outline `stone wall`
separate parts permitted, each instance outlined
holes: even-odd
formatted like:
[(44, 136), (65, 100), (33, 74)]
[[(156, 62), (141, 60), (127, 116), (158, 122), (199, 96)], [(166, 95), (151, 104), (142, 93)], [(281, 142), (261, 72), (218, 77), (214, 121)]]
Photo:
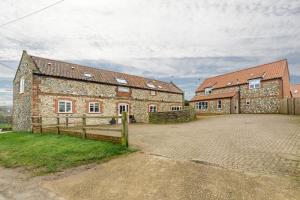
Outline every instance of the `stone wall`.
[[(281, 98), (282, 100), (283, 93), (282, 88), (282, 84), (283, 84), (281, 79), (275, 79), (271, 80), (261, 81), (261, 87), (258, 89), (249, 89), (249, 85), (245, 84), (238, 86), (232, 86), (224, 88), (214, 89), (212, 90), (212, 94), (217, 94), (231, 92), (236, 91), (237, 95), (229, 99), (223, 99), (222, 101), (223, 105), (221, 110), (216, 109), (217, 100), (205, 100), (209, 104), (207, 110), (197, 110), (198, 113), (259, 113), (279, 113), (280, 103)], [(204, 91), (196, 93), (199, 95), (204, 95)], [(195, 106), (196, 102), (194, 102), (191, 104)], [(247, 106), (247, 101), (251, 103)]]
[[(170, 111), (172, 105), (183, 106), (183, 95), (163, 92), (157, 92), (155, 96), (150, 95), (150, 90), (144, 90), (131, 88), (131, 96), (117, 96), (117, 86), (99, 84), (95, 83), (63, 79), (44, 76), (37, 76), (39, 84), (38, 111), (43, 116), (50, 116), (55, 117), (57, 114), (55, 107), (57, 107), (56, 102), (59, 100), (71, 100), (74, 106), (73, 113), (67, 115), (81, 115), (85, 113), (89, 115), (110, 116), (117, 116), (118, 103), (125, 103), (129, 105), (129, 115), (134, 115), (137, 122), (148, 122), (148, 107), (151, 103), (157, 105), (158, 111)], [(89, 101), (101, 102), (101, 113), (97, 114), (89, 114), (87, 109)], [(55, 118), (52, 119), (48, 119), (47, 124), (51, 120), (55, 123)], [(101, 123), (108, 123), (108, 120), (102, 120)], [(100, 123), (99, 121), (95, 122), (90, 123)]]
[[(282, 89), (281, 82), (280, 78), (275, 80), (263, 81), (261, 83), (261, 87), (258, 89), (249, 89), (249, 85), (242, 85), (240, 88), (240, 112), (243, 113), (279, 113), (280, 104), (280, 100), (282, 97)], [(246, 101), (250, 101), (249, 105), (246, 104)]]
[(175, 123), (188, 122), (196, 119), (196, 117), (194, 109), (187, 109), (185, 110), (177, 111), (159, 112), (153, 113), (149, 113), (149, 123), (159, 124), (170, 123)]
[[(14, 131), (30, 131), (31, 129), (31, 121), (32, 101), (32, 88), (33, 80), (32, 71), (35, 70), (35, 66), (31, 59), (27, 54), (26, 52), (23, 52), (23, 54), (13, 82), (13, 122), (12, 126)], [(24, 93), (20, 94), (20, 81), (21, 77), (24, 77), (25, 81)]]

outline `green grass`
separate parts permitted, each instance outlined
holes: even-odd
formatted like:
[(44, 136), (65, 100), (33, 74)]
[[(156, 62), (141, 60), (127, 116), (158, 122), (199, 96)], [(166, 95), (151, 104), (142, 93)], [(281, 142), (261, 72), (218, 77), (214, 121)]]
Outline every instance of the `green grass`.
[(107, 160), (115, 156), (135, 151), (123, 146), (105, 142), (90, 140), (84, 140), (79, 138), (61, 135), (41, 134), (35, 134), (24, 132), (13, 132), (9, 133), (0, 134), (0, 164), (6, 167), (24, 167), (30, 170), (32, 170), (39, 175), (42, 174), (60, 171), (63, 169), (93, 162), (97, 162)]
[(11, 128), (11, 124), (0, 124), (0, 129), (7, 128)]

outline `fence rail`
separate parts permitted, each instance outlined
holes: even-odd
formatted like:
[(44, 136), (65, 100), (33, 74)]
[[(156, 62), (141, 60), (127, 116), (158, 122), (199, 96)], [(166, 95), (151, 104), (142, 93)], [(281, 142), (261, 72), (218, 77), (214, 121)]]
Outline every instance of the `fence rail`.
[[(46, 116), (32, 116), (32, 133), (54, 132), (54, 131), (58, 134), (64, 134), (76, 136), (81, 137), (84, 139), (88, 138), (89, 139), (108, 141), (121, 144), (128, 147), (128, 121), (127, 112), (123, 112), (121, 116), (88, 116), (84, 114), (80, 116), (71, 116), (65, 115), (67, 116), (58, 115), (54, 117)], [(115, 119), (117, 123), (118, 119), (122, 120), (121, 128), (112, 128), (108, 125), (96, 124), (88, 124), (88, 119)], [(120, 136), (103, 135), (104, 134), (87, 133), (87, 130), (99, 131), (118, 132), (120, 133)], [(45, 119), (53, 119), (57, 123), (45, 123)], [(70, 122), (71, 119), (76, 119), (81, 121), (79, 122)]]

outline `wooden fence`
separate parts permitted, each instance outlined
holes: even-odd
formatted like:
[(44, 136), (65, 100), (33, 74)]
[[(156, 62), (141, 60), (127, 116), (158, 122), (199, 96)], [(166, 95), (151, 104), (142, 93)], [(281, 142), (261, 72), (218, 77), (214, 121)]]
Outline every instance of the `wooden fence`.
[[(81, 116), (73, 116), (63, 115), (65, 116), (59, 115), (54, 117), (38, 116), (32, 116), (32, 133), (43, 133), (47, 132), (51, 133), (55, 132), (58, 134), (65, 134), (89, 139), (97, 140), (108, 141), (121, 144), (128, 147), (128, 120), (127, 113), (123, 111), (122, 116), (87, 116), (85, 113)], [(120, 117), (122, 120), (121, 126), (113, 125), (99, 124), (101, 123), (92, 124), (88, 123), (88, 119), (107, 119), (105, 120), (113, 119), (117, 122)], [(113, 132), (120, 133), (120, 136), (112, 135), (99, 134), (94, 132)], [(93, 131), (94, 133), (87, 133), (87, 131)], [(54, 121), (57, 123), (48, 123)]]
[(300, 98), (284, 98), (286, 99), (282, 99), (280, 103), (280, 112), (281, 114), (296, 115), (300, 115)]

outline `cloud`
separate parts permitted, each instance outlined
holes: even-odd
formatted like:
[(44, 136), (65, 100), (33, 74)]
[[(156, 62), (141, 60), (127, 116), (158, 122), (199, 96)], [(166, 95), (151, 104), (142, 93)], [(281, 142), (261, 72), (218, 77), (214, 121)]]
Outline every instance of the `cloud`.
[[(277, 0), (275, 4), (273, 0), (260, 1), (228, 0), (224, 1), (214, 0), (182, 0), (178, 1), (168, 0), (100, 0), (91, 0), (87, 2), (78, 0), (66, 1), (40, 13), (4, 27), (0, 30), (0, 61), (16, 69), (22, 50), (27, 49), (29, 53), (40, 56), (98, 66), (113, 70), (158, 78), (177, 81), (190, 97), (193, 93), (194, 85), (206, 77), (219, 74), (238, 69), (285, 58), (289, 59), (291, 75), (300, 77), (300, 25), (300, 4), (298, 0)], [(42, 1), (34, 0), (21, 1), (17, 0), (1, 0), (0, 5), (1, 12), (0, 19), (1, 24), (53, 3), (53, 0), (46, 0)], [(10, 78), (14, 77), (14, 71), (0, 65), (0, 78)]]

